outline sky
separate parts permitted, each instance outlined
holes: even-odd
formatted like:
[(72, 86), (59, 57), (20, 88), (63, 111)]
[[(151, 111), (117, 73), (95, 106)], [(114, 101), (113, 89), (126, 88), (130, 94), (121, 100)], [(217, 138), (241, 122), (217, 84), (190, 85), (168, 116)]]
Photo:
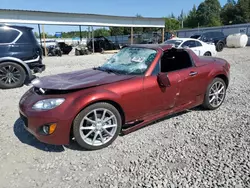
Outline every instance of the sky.
[[(175, 15), (179, 15), (182, 10), (186, 13), (191, 10), (194, 4), (197, 6), (204, 0), (154, 0), (122, 0), (124, 1), (118, 0), (1, 0), (0, 9), (9, 9), (32, 10), (44, 11), (63, 12), (81, 13), (100, 14), (108, 15), (127, 16), (135, 16), (137, 13), (145, 17), (161, 17), (170, 15), (172, 13)], [(64, 32), (74, 30), (79, 30), (79, 27), (65, 26), (51, 26), (45, 25), (45, 32), (52, 34), (56, 32)], [(219, 0), (222, 6), (225, 4), (227, 0)], [(26, 25), (33, 27), (35, 32), (37, 30), (37, 25)], [(83, 27), (83, 31), (87, 28)]]

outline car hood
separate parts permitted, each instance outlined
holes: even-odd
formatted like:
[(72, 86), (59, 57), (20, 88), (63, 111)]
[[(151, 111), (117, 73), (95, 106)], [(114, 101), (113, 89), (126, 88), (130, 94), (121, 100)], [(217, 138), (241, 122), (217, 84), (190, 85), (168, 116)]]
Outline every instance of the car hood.
[(50, 76), (46, 76), (39, 78), (37, 78), (32, 81), (32, 85), (38, 88), (56, 90), (66, 90), (81, 89), (85, 88), (90, 87), (107, 84), (125, 80), (135, 77), (134, 75), (123, 75), (105, 72), (103, 71), (91, 69), (86, 69), (84, 70), (71, 72), (54, 75)]

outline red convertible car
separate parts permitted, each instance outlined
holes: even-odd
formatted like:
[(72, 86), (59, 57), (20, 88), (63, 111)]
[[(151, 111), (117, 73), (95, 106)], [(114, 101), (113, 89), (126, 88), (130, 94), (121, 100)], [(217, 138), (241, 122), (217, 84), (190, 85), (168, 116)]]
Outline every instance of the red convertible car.
[(106, 147), (112, 143), (120, 133), (126, 134), (165, 116), (198, 106), (200, 105), (209, 110), (217, 109), (223, 103), (229, 83), (230, 65), (226, 60), (220, 58), (210, 57), (200, 57), (196, 55), (189, 49), (176, 49), (168, 45), (159, 45), (148, 44), (144, 45), (133, 45), (125, 47), (109, 59), (101, 66), (83, 70), (38, 78), (32, 81), (32, 88), (25, 93), (20, 100), (19, 107), (20, 115), (24, 122), (25, 128), (39, 140), (46, 143), (57, 145), (68, 145), (73, 137), (81, 147), (90, 150), (100, 149)]

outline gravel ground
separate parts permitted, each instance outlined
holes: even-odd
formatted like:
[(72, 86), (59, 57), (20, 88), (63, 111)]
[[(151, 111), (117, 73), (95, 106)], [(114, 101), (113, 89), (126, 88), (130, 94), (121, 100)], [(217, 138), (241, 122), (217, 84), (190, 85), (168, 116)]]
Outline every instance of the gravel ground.
[[(217, 56), (227, 59), (231, 64), (231, 78), (230, 85), (224, 104), (217, 111), (203, 111), (199, 109), (194, 109), (177, 115), (158, 122), (125, 136), (120, 136), (110, 147), (96, 151), (83, 151), (75, 144), (69, 146), (52, 146), (41, 143), (23, 129), (22, 122), (19, 118), (18, 109), (18, 102), (21, 96), (28, 88), (27, 86), (17, 89), (0, 91), (1, 100), (0, 107), (0, 188), (12, 188), (16, 187), (29, 188), (33, 187), (56, 188), (82, 187), (87, 188), (104, 187), (118, 187), (124, 188), (137, 187), (250, 187), (250, 138), (250, 115), (249, 111), (250, 91), (250, 48), (242, 49), (226, 49)], [(44, 60), (47, 70), (40, 75), (47, 75), (100, 65), (109, 55), (101, 55), (77, 56), (49, 57)]]

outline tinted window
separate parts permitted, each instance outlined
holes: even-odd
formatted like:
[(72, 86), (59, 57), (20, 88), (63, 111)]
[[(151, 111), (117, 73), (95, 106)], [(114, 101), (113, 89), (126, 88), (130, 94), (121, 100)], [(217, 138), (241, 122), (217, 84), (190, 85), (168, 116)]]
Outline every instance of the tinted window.
[(191, 40), (187, 41), (182, 44), (182, 47), (186, 47), (186, 46), (190, 48), (195, 47), (196, 47), (196, 45), (195, 41)]
[(187, 68), (192, 67), (192, 62), (189, 55), (186, 51), (166, 51), (168, 52), (164, 52), (164, 54), (161, 59), (161, 72), (169, 72), (183, 69)]
[(201, 35), (192, 35), (190, 38), (198, 39)]
[(6, 28), (1, 27), (0, 30), (0, 43), (10, 43), (12, 42), (18, 37), (19, 33), (18, 31), (12, 29)]
[(214, 32), (214, 37), (224, 37), (224, 34), (221, 32)]
[(195, 41), (197, 47), (202, 46), (202, 45), (199, 41)]
[(23, 32), (23, 33), (19, 39), (18, 39), (17, 43), (37, 43), (37, 41), (32, 31), (30, 30), (26, 30), (26, 32)]

